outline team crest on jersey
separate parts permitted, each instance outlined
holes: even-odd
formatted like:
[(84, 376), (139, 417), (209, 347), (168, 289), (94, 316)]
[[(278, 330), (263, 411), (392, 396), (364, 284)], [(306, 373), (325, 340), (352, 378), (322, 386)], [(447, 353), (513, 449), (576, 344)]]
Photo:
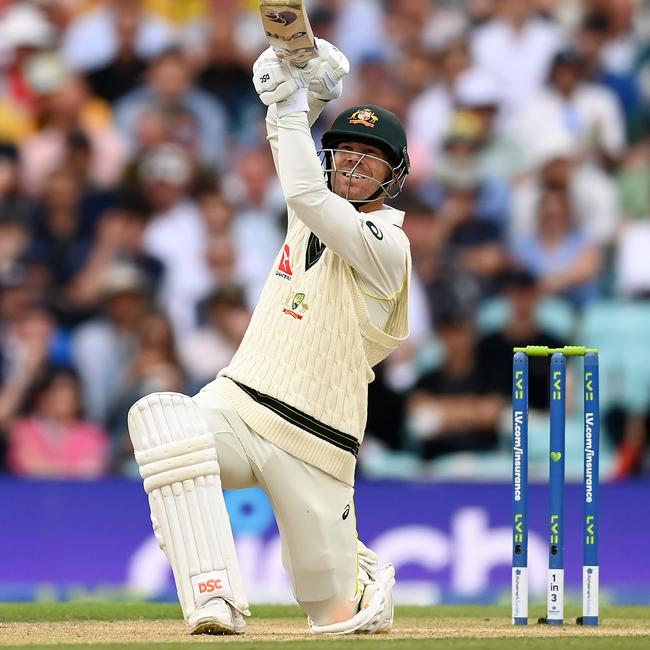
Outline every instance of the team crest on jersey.
[(285, 244), (282, 251), (281, 258), (278, 268), (276, 272), (276, 276), (286, 280), (291, 280), (293, 274), (290, 261), (290, 248), (288, 244)]
[(296, 293), (291, 298), (291, 294), (285, 302), (283, 308), (283, 313), (291, 316), (297, 320), (302, 320), (305, 314), (310, 307), (305, 301), (305, 293)]
[(349, 121), (350, 124), (362, 124), (367, 127), (374, 128), (375, 124), (379, 121), (379, 118), (371, 109), (365, 108), (356, 111), (350, 116)]

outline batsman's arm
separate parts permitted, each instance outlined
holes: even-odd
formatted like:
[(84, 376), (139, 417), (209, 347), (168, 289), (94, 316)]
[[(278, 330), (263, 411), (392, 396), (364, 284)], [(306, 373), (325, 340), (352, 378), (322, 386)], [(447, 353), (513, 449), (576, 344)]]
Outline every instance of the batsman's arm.
[[(276, 104), (273, 104), (268, 107), (266, 118), (267, 139), (271, 149), (275, 165), (276, 171), (279, 175), (278, 160), (278, 117)], [(327, 104), (327, 102), (318, 99), (310, 93), (308, 99), (309, 104), (308, 121), (310, 128), (315, 123)]]

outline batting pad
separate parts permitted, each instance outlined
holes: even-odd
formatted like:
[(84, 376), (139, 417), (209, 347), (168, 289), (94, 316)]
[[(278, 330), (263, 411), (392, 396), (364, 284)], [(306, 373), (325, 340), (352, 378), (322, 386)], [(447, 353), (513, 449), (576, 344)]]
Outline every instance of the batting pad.
[(157, 540), (171, 564), (183, 613), (186, 620), (196, 609), (215, 597), (224, 598), (243, 614), (249, 614), (247, 601), (221, 485), (219, 464), (214, 438), (198, 407), (190, 397), (175, 393), (155, 393), (141, 399), (130, 409), (128, 419), (130, 435), (151, 508), (151, 518)]

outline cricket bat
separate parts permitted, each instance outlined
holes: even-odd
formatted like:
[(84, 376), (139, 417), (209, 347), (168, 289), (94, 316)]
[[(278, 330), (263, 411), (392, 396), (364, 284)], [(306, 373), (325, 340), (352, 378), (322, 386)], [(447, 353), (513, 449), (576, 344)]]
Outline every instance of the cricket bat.
[(289, 61), (301, 67), (312, 59), (318, 57), (315, 41), (303, 0), (260, 0), (260, 10), (267, 40), (278, 57)]

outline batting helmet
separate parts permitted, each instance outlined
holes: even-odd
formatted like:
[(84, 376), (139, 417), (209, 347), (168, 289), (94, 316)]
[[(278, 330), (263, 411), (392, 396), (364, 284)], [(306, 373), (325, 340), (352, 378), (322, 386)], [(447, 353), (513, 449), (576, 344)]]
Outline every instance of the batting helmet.
[[(393, 198), (400, 193), (410, 170), (406, 133), (403, 125), (398, 117), (390, 111), (377, 105), (365, 104), (352, 107), (340, 114), (334, 121), (330, 129), (322, 135), (322, 147), (325, 152), (335, 150), (340, 143), (345, 141), (360, 142), (378, 147), (387, 157), (392, 167), (392, 176), (370, 200), (374, 200), (383, 193)], [(325, 155), (326, 161), (332, 157)], [(335, 171), (330, 168), (325, 171)]]

